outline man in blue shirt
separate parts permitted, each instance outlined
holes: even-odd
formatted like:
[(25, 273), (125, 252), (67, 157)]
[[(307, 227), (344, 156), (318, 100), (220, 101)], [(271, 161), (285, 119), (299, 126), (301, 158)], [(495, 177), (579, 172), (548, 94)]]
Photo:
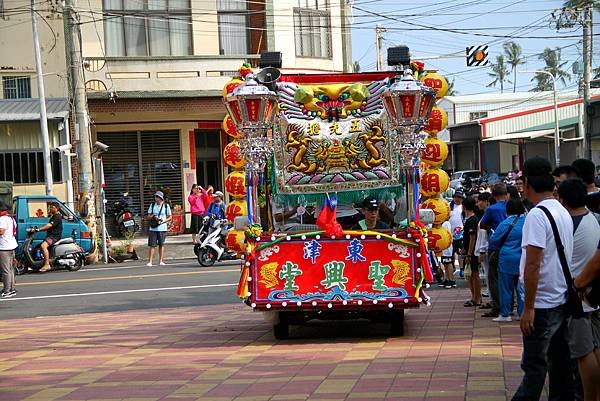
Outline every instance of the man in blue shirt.
[[(480, 222), (480, 227), (491, 233), (496, 230), (499, 224), (507, 218), (506, 205), (508, 198), (507, 186), (503, 183), (498, 183), (493, 186), (492, 191), (492, 195), (495, 199), (496, 203), (487, 208)], [(481, 316), (485, 317), (498, 317), (500, 301), (498, 282), (498, 268), (499, 258), (498, 251), (491, 242), (488, 247), (489, 259), (489, 265), (487, 278), (491, 301), (480, 308), (485, 309), (492, 309)]]

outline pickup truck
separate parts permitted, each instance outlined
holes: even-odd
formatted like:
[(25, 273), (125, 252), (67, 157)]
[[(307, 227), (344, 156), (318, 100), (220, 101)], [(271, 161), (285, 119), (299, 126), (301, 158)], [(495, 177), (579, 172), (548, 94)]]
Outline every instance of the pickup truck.
[[(41, 195), (21, 195), (13, 198), (13, 214), (17, 224), (17, 241), (19, 245), (18, 253), (26, 237), (26, 229), (33, 227), (40, 227), (48, 223), (49, 219), (48, 214), (48, 204), (54, 202), (58, 205), (59, 211), (63, 218), (63, 229), (62, 238), (72, 237), (86, 253), (94, 252), (95, 244), (92, 233), (82, 219), (78, 216), (56, 197)], [(46, 236), (45, 232), (36, 233), (34, 244), (40, 243)]]

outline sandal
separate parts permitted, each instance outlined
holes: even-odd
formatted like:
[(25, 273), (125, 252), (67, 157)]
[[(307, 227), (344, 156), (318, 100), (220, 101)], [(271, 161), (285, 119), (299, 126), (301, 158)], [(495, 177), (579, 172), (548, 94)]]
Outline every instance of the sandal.
[(465, 308), (466, 307), (471, 307), (479, 305), (475, 303), (474, 300), (469, 300), (467, 301), (463, 304)]
[(480, 306), (479, 309), (492, 309), (492, 305), (488, 302), (489, 303), (486, 303)]
[(485, 313), (480, 316), (485, 317), (490, 317), (495, 318), (499, 316), (499, 313), (492, 311)]

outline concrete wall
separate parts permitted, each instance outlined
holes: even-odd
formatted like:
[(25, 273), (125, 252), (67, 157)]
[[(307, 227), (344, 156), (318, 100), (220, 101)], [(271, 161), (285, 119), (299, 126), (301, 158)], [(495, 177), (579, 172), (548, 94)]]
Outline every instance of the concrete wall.
[[(38, 97), (38, 92), (36, 80), (34, 50), (31, 18), (30, 13), (12, 14), (0, 19), (0, 76), (30, 76), (32, 97)], [(37, 25), (40, 38), (40, 44), (42, 56), (42, 68), (44, 77), (45, 96), (50, 97), (66, 97), (68, 86), (67, 82), (63, 19), (61, 12), (41, 12), (41, 16), (37, 16)], [(24, 0), (15, 0), (3, 3), (5, 9), (21, 8), (26, 10), (30, 8), (30, 1)], [(3, 95), (2, 81), (0, 78), (0, 99)], [(38, 3), (40, 8), (47, 9), (49, 5)]]

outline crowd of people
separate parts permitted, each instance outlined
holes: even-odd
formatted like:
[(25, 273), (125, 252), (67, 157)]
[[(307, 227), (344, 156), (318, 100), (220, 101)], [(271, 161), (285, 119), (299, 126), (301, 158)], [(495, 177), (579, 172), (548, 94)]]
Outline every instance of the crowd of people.
[(441, 255), (443, 278), (438, 274), (439, 285), (446, 288), (454, 288), (456, 276), (467, 278), (471, 297), (464, 303), (464, 307), (478, 307), (486, 310), (482, 315), (500, 323), (519, 319), (523, 338), (522, 368), (525, 376), (512, 400), (539, 400), (547, 375), (549, 375), (549, 400), (600, 400), (600, 312), (576, 297), (594, 278), (600, 275), (600, 192), (595, 183), (595, 165), (590, 160), (580, 159), (570, 164), (553, 168), (547, 160), (537, 157), (526, 161), (513, 186), (500, 183), (493, 185), (490, 191), (474, 188), (467, 194), (459, 190), (454, 193), (450, 218), (446, 225), (453, 234), (453, 245)]

